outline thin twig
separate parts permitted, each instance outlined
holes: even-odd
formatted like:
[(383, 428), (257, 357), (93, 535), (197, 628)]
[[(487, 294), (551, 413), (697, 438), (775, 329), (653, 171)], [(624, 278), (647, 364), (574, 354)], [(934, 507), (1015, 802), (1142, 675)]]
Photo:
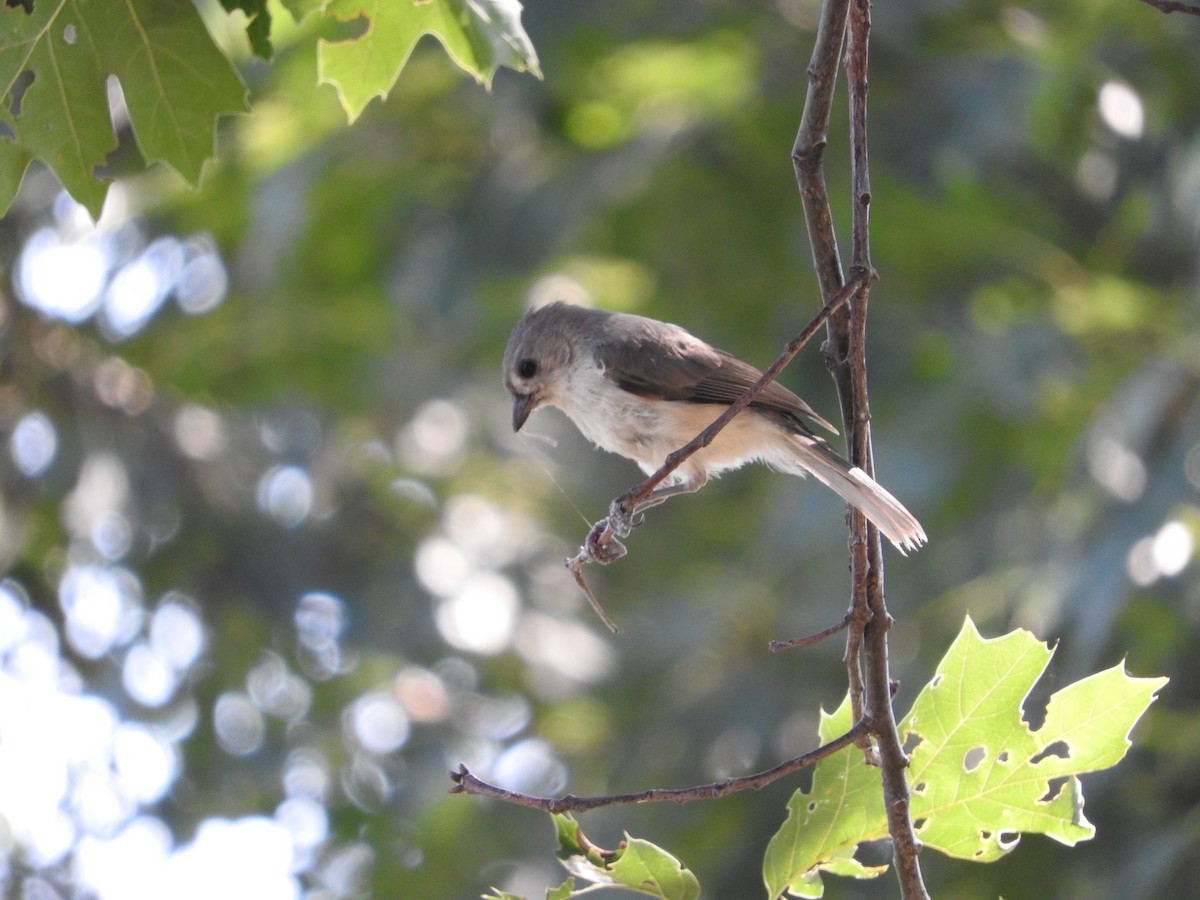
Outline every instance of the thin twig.
[(685, 445), (669, 454), (659, 469), (616, 501), (622, 509), (631, 508), (647, 498), (654, 489), (694, 453), (708, 446), (722, 429), (738, 414), (753, 402), (764, 389), (775, 379), (820, 328), (850, 300), (859, 288), (860, 280), (855, 279), (834, 295), (787, 345), (776, 360), (767, 368), (759, 379), (699, 434)]
[(807, 636), (782, 640), (774, 640), (769, 642), (768, 647), (770, 651), (777, 652), (814, 645), (844, 630), (850, 625), (853, 613), (848, 611), (839, 622), (823, 630)]
[(824, 175), (823, 162), (834, 92), (844, 39), (849, 0), (827, 0), (822, 5), (813, 52), (807, 69), (808, 87), (800, 123), (792, 151), (792, 160), (803, 203), (813, 259), (823, 301), (827, 301), (843, 288), (844, 280)]
[(1200, 7), (1193, 6), (1171, 0), (1141, 0), (1145, 3), (1166, 14), (1177, 12), (1200, 16)]
[(853, 743), (866, 726), (861, 720), (843, 735), (813, 750), (757, 774), (682, 789), (654, 789), (633, 793), (587, 797), (566, 796), (559, 798), (537, 797), (492, 785), (474, 776), (464, 764), (449, 774), (453, 782), (450, 792), (487, 797), (549, 813), (580, 812), (608, 806), (662, 802), (681, 804), (694, 801), (716, 799), (743, 790), (758, 790), (792, 773), (811, 766)]

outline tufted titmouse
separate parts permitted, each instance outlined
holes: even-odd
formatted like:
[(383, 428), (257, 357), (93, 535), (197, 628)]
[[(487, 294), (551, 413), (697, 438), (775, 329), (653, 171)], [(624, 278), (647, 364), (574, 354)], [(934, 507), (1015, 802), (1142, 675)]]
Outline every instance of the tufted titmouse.
[[(513, 397), (512, 428), (519, 431), (535, 407), (553, 405), (568, 415), (585, 437), (604, 449), (634, 460), (648, 475), (658, 469), (668, 454), (687, 443), (760, 378), (762, 372), (726, 352), (713, 347), (678, 326), (643, 317), (555, 302), (524, 314), (512, 331), (504, 357), (505, 385)], [(851, 466), (803, 422), (805, 418), (836, 434), (837, 430), (788, 389), (773, 382), (709, 444), (691, 456), (673, 474), (673, 482), (651, 493), (649, 506), (671, 495), (698, 490), (711, 478), (754, 460), (802, 477), (808, 472), (863, 512), (902, 553), (917, 548), (928, 539), (921, 525), (893, 496), (859, 468)]]

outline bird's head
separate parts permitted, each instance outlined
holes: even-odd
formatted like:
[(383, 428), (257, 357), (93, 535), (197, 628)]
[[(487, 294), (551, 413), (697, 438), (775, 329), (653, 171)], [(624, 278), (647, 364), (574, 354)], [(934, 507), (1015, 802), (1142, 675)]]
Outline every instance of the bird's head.
[(519, 431), (533, 410), (543, 404), (554, 405), (558, 391), (565, 389), (569, 368), (575, 358), (572, 337), (576, 331), (571, 308), (561, 303), (555, 303), (526, 313), (518, 322), (511, 333), (505, 353), (503, 367), (506, 388), (513, 397), (512, 423), (514, 431)]

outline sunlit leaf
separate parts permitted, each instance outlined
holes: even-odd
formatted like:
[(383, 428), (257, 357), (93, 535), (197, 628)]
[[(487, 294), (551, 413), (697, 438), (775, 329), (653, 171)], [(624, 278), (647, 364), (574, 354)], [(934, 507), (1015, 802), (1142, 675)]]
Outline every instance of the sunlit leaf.
[[(769, 844), (764, 860), (764, 877), (771, 897), (777, 897), (787, 890), (797, 897), (814, 898), (823, 896), (822, 871), (845, 873), (849, 865), (862, 866), (854, 858), (859, 842), (884, 836), (879, 827), (886, 828), (880, 796), (879, 772), (865, 765), (861, 750), (851, 747), (824, 759), (815, 767), (811, 791), (794, 793), (788, 804), (788, 818)], [(852, 724), (848, 697), (833, 714), (821, 712), (819, 735), (822, 744), (847, 731)], [(861, 867), (860, 877), (873, 877), (884, 869)]]
[(969, 620), (900, 728), (922, 740), (911, 755), (909, 775), (913, 790), (912, 812), (921, 841), (948, 854), (981, 861), (994, 859), (1012, 850), (1020, 833), (1041, 833), (1069, 846), (1093, 836), (1095, 829), (1083, 815), (1083, 794), (1076, 775), (1111, 767), (1123, 758), (1131, 745), (1128, 735), (1168, 679), (1129, 677), (1122, 663), (1062, 688), (1051, 696), (1042, 727), (1032, 731), (1020, 715), (1022, 705), (1054, 653), (1024, 629), (985, 642)]
[(456, 64), (487, 86), (501, 65), (540, 75), (537, 55), (520, 21), (521, 7), (517, 0), (397, 0), (333, 0), (324, 9), (324, 15), (347, 21), (365, 19), (366, 29), (360, 36), (342, 41), (321, 41), (317, 50), (320, 82), (333, 84), (350, 119), (354, 120), (374, 97), (387, 97), (418, 40), (426, 34), (436, 37)]
[(645, 840), (628, 837), (615, 851), (600, 851), (584, 839), (576, 820), (567, 813), (553, 816), (560, 843), (560, 859), (572, 875), (594, 885), (606, 885), (623, 888), (666, 900), (694, 900), (701, 894), (696, 876), (676, 858), (661, 848)]
[[(568, 900), (579, 895), (574, 888), (574, 878), (568, 878), (564, 883), (556, 887), (547, 888), (544, 900)], [(482, 900), (526, 900), (526, 898), (500, 890), (493, 889), (495, 893), (483, 895)], [(584, 889), (591, 892), (595, 887)]]
[[(1121, 664), (1061, 689), (1051, 697), (1043, 725), (1035, 731), (1022, 719), (1022, 704), (1046, 668), (1053, 651), (1023, 629), (993, 640), (983, 640), (969, 619), (900, 727), (907, 740), (920, 740), (911, 754), (908, 776), (912, 789), (911, 814), (923, 845), (957, 857), (987, 862), (1013, 850), (1021, 833), (1041, 833), (1069, 845), (1092, 836), (1095, 828), (1082, 816), (1083, 798), (1077, 775), (1116, 765), (1130, 748), (1129, 733), (1167, 680), (1131, 678)], [(862, 866), (854, 856), (860, 843), (887, 837), (878, 770), (864, 765), (861, 752), (851, 748), (826, 758), (815, 768), (811, 790), (792, 795), (788, 818), (769, 844), (763, 872), (771, 896), (822, 897), (821, 872), (871, 878), (883, 869)], [(822, 716), (820, 735), (825, 742), (851, 727), (848, 701), (833, 714)]]
[(267, 5), (267, 0), (220, 0), (222, 6), (228, 11), (239, 9), (244, 12), (248, 20), (246, 30), (252, 49), (256, 55), (265, 60), (272, 58), (272, 47), (270, 42), (271, 28), (271, 15)]

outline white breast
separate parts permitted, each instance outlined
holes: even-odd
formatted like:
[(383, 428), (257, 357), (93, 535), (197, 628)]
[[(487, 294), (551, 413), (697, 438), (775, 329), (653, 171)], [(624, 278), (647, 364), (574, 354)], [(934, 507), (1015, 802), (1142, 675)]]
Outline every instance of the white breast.
[[(648, 474), (660, 467), (668, 454), (688, 442), (715, 419), (725, 407), (719, 404), (699, 404), (676, 401), (649, 400), (623, 390), (609, 381), (598, 367), (580, 365), (572, 371), (565, 386), (546, 402), (563, 410), (573, 421), (583, 435), (601, 448), (633, 460)], [(674, 481), (685, 482), (715, 476), (755, 460), (773, 457), (781, 439), (777, 428), (754, 410), (740, 415), (723, 430), (712, 444), (691, 457), (675, 474)]]

